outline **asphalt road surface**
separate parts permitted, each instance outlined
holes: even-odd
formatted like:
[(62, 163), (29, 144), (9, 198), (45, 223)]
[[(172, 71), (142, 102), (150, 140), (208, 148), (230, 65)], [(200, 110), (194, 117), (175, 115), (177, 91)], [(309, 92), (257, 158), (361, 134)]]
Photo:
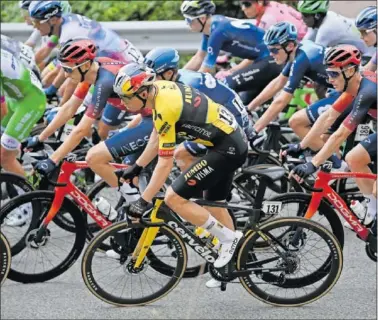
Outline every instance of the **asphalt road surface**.
[(346, 230), (346, 244), (344, 252), (344, 269), (338, 282), (329, 294), (312, 304), (298, 308), (278, 308), (267, 305), (253, 298), (238, 284), (229, 285), (226, 292), (222, 292), (218, 289), (207, 289), (204, 284), (211, 277), (207, 274), (194, 279), (184, 279), (169, 295), (154, 303), (144, 307), (122, 308), (111, 306), (99, 300), (90, 293), (85, 286), (81, 277), (80, 260), (75, 263), (65, 274), (48, 282), (37, 284), (22, 284), (7, 280), (1, 289), (1, 319), (178, 319), (306, 319), (377, 319), (377, 289), (376, 264), (366, 257), (363, 243), (357, 239), (351, 231)]

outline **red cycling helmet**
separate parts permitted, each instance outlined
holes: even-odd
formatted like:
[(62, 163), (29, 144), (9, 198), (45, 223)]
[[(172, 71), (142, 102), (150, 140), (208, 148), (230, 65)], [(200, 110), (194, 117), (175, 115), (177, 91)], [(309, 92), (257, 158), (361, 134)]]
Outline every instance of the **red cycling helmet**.
[(84, 62), (88, 60), (93, 61), (96, 56), (97, 50), (96, 45), (94, 41), (88, 38), (75, 38), (67, 41), (61, 48), (58, 56), (58, 60), (62, 62), (66, 62), (79, 64)]
[(326, 67), (337, 67), (342, 69), (347, 66), (352, 65), (360, 66), (361, 61), (361, 54), (359, 50), (355, 46), (343, 44), (344, 45), (339, 45), (329, 49), (326, 54), (324, 59)]

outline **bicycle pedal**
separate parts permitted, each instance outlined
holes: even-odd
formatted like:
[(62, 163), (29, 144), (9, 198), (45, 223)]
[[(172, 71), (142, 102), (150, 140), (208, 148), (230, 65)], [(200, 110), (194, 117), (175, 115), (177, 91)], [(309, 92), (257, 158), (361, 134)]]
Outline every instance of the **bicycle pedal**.
[(227, 282), (221, 282), (221, 288), (220, 286), (221, 290), (222, 291), (226, 291), (227, 286)]

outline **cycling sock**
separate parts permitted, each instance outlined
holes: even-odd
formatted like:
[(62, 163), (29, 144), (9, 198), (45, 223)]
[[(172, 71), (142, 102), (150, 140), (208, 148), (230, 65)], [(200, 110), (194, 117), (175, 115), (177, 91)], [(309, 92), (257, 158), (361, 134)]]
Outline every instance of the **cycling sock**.
[(330, 160), (333, 164), (333, 168), (338, 169), (340, 168), (342, 164), (342, 160), (338, 158), (336, 154), (334, 154), (327, 160)]
[(201, 226), (203, 228), (210, 232), (213, 235), (218, 238), (220, 242), (229, 242), (235, 239), (235, 232), (228, 228), (223, 225), (210, 214), (209, 213), (209, 217), (205, 224)]

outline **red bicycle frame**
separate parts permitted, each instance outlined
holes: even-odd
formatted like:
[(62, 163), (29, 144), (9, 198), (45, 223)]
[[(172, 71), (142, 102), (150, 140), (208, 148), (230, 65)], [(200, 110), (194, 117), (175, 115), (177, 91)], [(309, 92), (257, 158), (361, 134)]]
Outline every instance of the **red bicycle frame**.
[(377, 174), (359, 173), (331, 173), (325, 172), (321, 170), (317, 173), (317, 178), (313, 187), (317, 189), (322, 189), (321, 191), (313, 192), (312, 194), (312, 198), (306, 213), (305, 218), (311, 219), (318, 209), (323, 197), (327, 198), (329, 201), (337, 210), (349, 223), (352, 227), (354, 231), (358, 234), (360, 238), (366, 242), (370, 231), (365, 226), (361, 224), (357, 218), (349, 209), (347, 205), (344, 201), (329, 185), (329, 181), (332, 180), (346, 178), (356, 178), (377, 179)]
[[(64, 162), (61, 167), (60, 172), (57, 183), (60, 184), (64, 184), (64, 186), (59, 186), (55, 187), (55, 196), (51, 207), (47, 215), (42, 224), (43, 226), (47, 226), (56, 215), (59, 211), (66, 195), (70, 195), (74, 200), (76, 204), (95, 220), (98, 225), (102, 228), (104, 228), (112, 224), (111, 222), (105, 218), (101, 212), (94, 206), (89, 198), (70, 181), (70, 177), (72, 173), (76, 170), (81, 169), (85, 169), (89, 167), (87, 163), (84, 161), (71, 162), (65, 161)], [(125, 169), (129, 165), (113, 163), (109, 164), (118, 169)]]

